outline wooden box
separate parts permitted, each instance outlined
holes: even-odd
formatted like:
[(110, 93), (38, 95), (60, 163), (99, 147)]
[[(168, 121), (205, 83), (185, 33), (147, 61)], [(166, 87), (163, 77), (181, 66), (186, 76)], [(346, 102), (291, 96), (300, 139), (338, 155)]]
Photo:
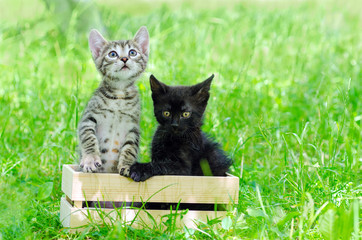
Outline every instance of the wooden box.
[[(222, 218), (226, 215), (226, 211), (216, 211), (217, 207), (209, 207), (226, 204), (238, 204), (239, 178), (234, 176), (221, 177), (199, 176), (155, 176), (144, 182), (135, 182), (129, 178), (123, 177), (117, 174), (95, 173), (85, 173), (77, 171), (78, 165), (63, 165), (62, 190), (66, 196), (61, 199), (60, 214), (60, 219), (64, 227), (69, 227), (76, 230), (89, 223), (89, 221), (97, 222), (106, 221), (123, 221), (131, 224), (135, 227), (141, 227), (145, 224), (152, 228), (152, 224), (159, 224), (170, 216), (173, 216), (176, 225), (180, 226), (195, 227), (195, 220), (207, 221), (206, 219)], [(128, 207), (116, 208), (90, 208), (88, 204), (91, 200), (94, 203), (102, 201), (113, 202), (119, 205), (120, 202), (129, 206), (132, 203), (146, 202), (156, 205), (156, 209), (144, 209)], [(185, 205), (191, 210), (170, 210), (169, 203)], [(158, 209), (156, 203), (168, 206), (168, 209)]]

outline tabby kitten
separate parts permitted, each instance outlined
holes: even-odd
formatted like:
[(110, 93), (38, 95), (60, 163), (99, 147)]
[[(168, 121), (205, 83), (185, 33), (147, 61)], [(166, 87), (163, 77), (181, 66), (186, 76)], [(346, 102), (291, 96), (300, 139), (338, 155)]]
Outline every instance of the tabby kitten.
[(78, 132), (80, 143), (80, 166), (84, 172), (106, 172), (108, 173), (117, 172), (125, 176), (129, 176), (129, 168), (136, 161), (139, 149), (139, 145), (140, 129), (139, 125), (140, 115), (140, 107), (139, 94), (135, 82), (145, 70), (148, 59), (149, 49), (149, 35), (146, 27), (141, 27), (132, 40), (106, 41), (97, 30), (91, 30), (89, 37), (89, 44), (95, 64), (102, 76), (102, 80), (100, 84), (89, 101), (78, 127)]
[(209, 97), (209, 90), (214, 74), (203, 82), (193, 86), (169, 86), (159, 81), (151, 74), (150, 82), (154, 107), (154, 113), (159, 124), (152, 141), (152, 161), (146, 164), (136, 163), (131, 167), (130, 174), (131, 178), (135, 181), (143, 181), (155, 175), (205, 175), (203, 170), (200, 165), (205, 162), (212, 174), (216, 176), (225, 176), (232, 162), (220, 148), (218, 144), (214, 142), (204, 134), (201, 130), (203, 116)]

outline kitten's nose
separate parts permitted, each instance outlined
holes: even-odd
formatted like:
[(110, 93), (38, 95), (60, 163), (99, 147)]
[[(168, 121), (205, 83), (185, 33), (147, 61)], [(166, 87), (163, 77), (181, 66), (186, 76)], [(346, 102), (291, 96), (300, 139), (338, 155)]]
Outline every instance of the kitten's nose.
[(125, 63), (129, 60), (128, 59), (127, 57), (122, 57), (121, 60), (122, 61)]

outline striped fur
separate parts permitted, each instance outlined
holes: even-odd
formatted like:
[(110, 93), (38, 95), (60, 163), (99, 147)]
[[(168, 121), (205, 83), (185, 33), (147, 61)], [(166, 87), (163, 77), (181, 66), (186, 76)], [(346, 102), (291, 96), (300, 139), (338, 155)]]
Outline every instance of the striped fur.
[[(139, 149), (140, 129), (139, 125), (140, 117), (140, 103), (138, 90), (134, 83), (144, 71), (146, 67), (148, 59), (148, 33), (146, 27), (141, 27), (133, 40), (124, 40), (107, 42), (96, 30), (92, 30), (89, 38), (89, 42), (95, 64), (102, 76), (102, 81), (89, 101), (78, 127), (78, 133), (80, 144), (80, 166), (84, 172), (106, 172), (108, 173), (117, 172), (125, 176), (129, 176), (129, 168), (136, 161)], [(137, 51), (136, 55), (130, 53), (130, 51)], [(112, 55), (111, 52), (117, 53)]]

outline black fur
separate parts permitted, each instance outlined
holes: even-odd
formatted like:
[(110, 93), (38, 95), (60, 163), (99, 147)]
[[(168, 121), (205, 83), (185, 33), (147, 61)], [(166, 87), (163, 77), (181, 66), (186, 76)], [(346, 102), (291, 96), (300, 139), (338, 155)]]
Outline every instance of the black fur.
[[(151, 74), (150, 81), (155, 116), (159, 124), (152, 141), (152, 162), (143, 164), (141, 163), (135, 163), (130, 169), (130, 176), (135, 181), (143, 181), (155, 175), (204, 175), (225, 176), (232, 162), (221, 149), (219, 145), (205, 135), (201, 130), (203, 116), (209, 97), (209, 90), (214, 75), (203, 82), (193, 86), (168, 86), (159, 81)], [(189, 117), (182, 117), (183, 112), (190, 112)], [(167, 117), (164, 115), (165, 110), (171, 114)], [(207, 165), (203, 169), (201, 165)]]

